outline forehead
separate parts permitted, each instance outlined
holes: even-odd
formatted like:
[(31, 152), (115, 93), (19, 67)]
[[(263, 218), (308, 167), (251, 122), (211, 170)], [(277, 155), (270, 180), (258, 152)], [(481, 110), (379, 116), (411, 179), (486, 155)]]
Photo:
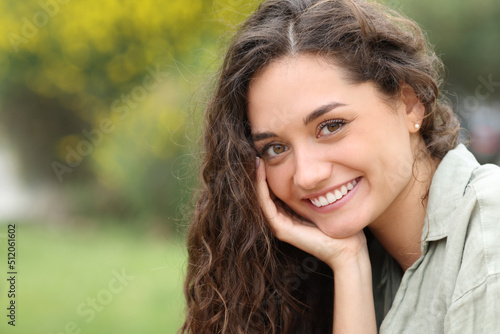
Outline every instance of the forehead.
[(303, 55), (291, 56), (276, 60), (259, 71), (252, 79), (249, 85), (248, 96), (247, 116), (253, 132), (256, 128), (261, 131), (278, 122), (283, 126), (283, 121), (289, 121), (293, 118), (302, 117), (321, 106), (337, 103), (349, 106), (353, 109), (370, 113), (372, 108), (369, 104), (383, 104), (385, 111), (393, 114), (399, 107), (400, 97), (390, 98), (380, 91), (373, 82), (352, 83), (348, 78), (348, 73), (333, 61), (322, 56), (305, 54)]
[(300, 55), (288, 57), (275, 61), (257, 73), (250, 83), (248, 93), (248, 117), (252, 127), (260, 125), (263, 121), (278, 114), (287, 115), (298, 111), (309, 112), (320, 105), (324, 105), (341, 100), (347, 101), (352, 93), (353, 86), (344, 79), (344, 72), (337, 66), (319, 56)]
[[(261, 86), (266, 83), (272, 86), (273, 83), (278, 82), (282, 85), (301, 83), (305, 85), (312, 79), (316, 81), (321, 73), (326, 74), (326, 72), (337, 72), (339, 78), (344, 76), (342, 70), (331, 61), (322, 56), (316, 55), (303, 54), (299, 55), (287, 56), (273, 61), (258, 71), (253, 77), (250, 82), (249, 89), (249, 96)], [(300, 81), (296, 82), (297, 77), (300, 77)]]

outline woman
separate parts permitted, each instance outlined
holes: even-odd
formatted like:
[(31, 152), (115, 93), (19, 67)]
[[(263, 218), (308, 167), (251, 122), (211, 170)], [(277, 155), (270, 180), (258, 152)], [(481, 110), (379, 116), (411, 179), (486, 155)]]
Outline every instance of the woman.
[(358, 0), (271, 0), (262, 4), (240, 29), (226, 55), (214, 96), (207, 110), (202, 188), (188, 236), (189, 263), (185, 290), (189, 309), (182, 333), (377, 333), (470, 333), (492, 333), (500, 328), (500, 250), (495, 241), (500, 235), (500, 170), (491, 166), (480, 166), (458, 140), (459, 124), (449, 105), (438, 98), (441, 63), (429, 47), (417, 25), (384, 7)]

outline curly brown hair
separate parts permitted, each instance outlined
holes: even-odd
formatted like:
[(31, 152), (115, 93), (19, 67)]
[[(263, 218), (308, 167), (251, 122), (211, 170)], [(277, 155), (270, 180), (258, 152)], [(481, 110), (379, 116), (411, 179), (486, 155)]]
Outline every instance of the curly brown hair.
[(443, 65), (427, 42), (420, 28), (412, 21), (382, 5), (360, 0), (270, 0), (263, 3), (242, 25), (231, 43), (224, 60), (214, 95), (206, 110), (201, 188), (187, 238), (189, 260), (185, 289), (187, 304), (187, 316), (180, 333), (324, 333), (332, 331), (333, 283), (331, 270), (322, 262), (295, 248), (276, 239), (258, 204), (255, 183), (255, 151), (246, 112), (248, 84), (255, 74), (275, 60), (291, 55), (307, 53), (325, 57), (344, 69), (351, 83), (373, 82), (382, 95), (390, 99), (398, 99), (403, 83), (411, 86), (426, 110), (420, 131), (430, 155), (439, 159), (457, 145), (459, 124), (449, 104), (438, 97)]

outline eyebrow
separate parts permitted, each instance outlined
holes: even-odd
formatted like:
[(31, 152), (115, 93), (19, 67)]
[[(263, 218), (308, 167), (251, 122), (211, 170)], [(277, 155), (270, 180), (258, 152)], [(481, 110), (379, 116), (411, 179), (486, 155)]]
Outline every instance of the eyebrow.
[(332, 102), (321, 106), (312, 112), (304, 118), (304, 125), (308, 125), (310, 123), (323, 115), (328, 112), (336, 108), (343, 106), (345, 106), (345, 104), (337, 102)]
[(259, 133), (252, 135), (252, 140), (255, 142), (263, 140), (270, 138), (277, 137), (277, 135), (271, 132), (262, 132), (264, 133)]
[[(305, 117), (303, 121), (305, 126), (307, 125), (323, 115), (328, 112), (334, 109), (339, 107), (346, 106), (345, 104), (337, 102), (333, 102), (326, 104), (319, 107)], [(271, 132), (265, 132), (261, 133), (257, 133), (252, 135), (252, 140), (255, 142), (263, 140), (270, 138), (277, 137), (277, 135)]]

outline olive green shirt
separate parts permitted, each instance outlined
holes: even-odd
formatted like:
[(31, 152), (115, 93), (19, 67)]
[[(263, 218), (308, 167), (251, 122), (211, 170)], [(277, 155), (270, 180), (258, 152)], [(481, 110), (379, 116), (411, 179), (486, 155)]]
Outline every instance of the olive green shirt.
[(421, 244), (422, 256), (401, 276), (401, 270), (393, 260), (385, 258), (379, 267), (374, 269), (374, 293), (379, 323), (383, 319), (380, 329), (381, 334), (399, 334), (403, 333), (426, 334), (436, 333), (463, 334), (500, 333), (500, 168), (493, 165), (479, 165), (473, 156), (462, 144), (447, 154), (439, 165), (431, 184), (428, 203), (428, 214), (423, 231)]

